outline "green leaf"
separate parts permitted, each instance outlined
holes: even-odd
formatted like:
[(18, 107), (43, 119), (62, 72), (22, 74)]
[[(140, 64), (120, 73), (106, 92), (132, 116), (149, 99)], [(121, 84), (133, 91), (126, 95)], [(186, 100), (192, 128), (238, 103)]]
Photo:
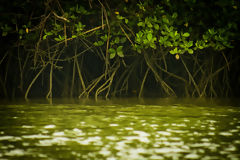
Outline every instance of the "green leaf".
[(143, 35), (144, 34), (140, 31), (135, 35), (139, 38), (141, 38)]
[(76, 35), (72, 35), (72, 38), (76, 38), (78, 36)]
[(167, 40), (163, 39), (165, 38), (161, 36), (159, 39), (159, 43), (162, 44)]
[(60, 41), (64, 39), (61, 35), (58, 35), (58, 36), (60, 40)]
[(149, 22), (148, 21), (147, 25), (150, 29), (151, 28), (154, 26)]
[(176, 32), (175, 30), (174, 35), (177, 36), (178, 34), (177, 30)]
[(48, 35), (44, 35), (43, 38), (44, 41)]
[(140, 26), (145, 27), (145, 23), (144, 22), (140, 22), (136, 25)]
[(175, 11), (172, 16), (173, 19), (176, 19), (178, 15)]
[(144, 44), (148, 44), (149, 42), (147, 39), (143, 39), (143, 42)]
[(201, 49), (205, 48), (202, 46), (197, 47), (200, 49)]
[(171, 42), (169, 41), (168, 41), (164, 44), (168, 47), (169, 47), (173, 46)]
[(113, 48), (111, 48), (107, 51), (111, 54), (112, 53), (116, 53), (115, 49)]
[(60, 41), (62, 40), (58, 38), (54, 38), (55, 41)]
[(148, 33), (147, 36), (147, 38), (150, 42), (152, 39), (152, 33)]
[(124, 17), (119, 15), (115, 16), (118, 17), (116, 18), (120, 20), (124, 19)]
[(178, 53), (178, 49), (176, 48), (172, 50), (169, 51), (171, 52), (169, 53), (174, 54)]
[(175, 33), (174, 32), (170, 32), (169, 34), (173, 39), (175, 37)]
[(98, 46), (98, 43), (96, 42), (93, 43), (94, 46)]
[(125, 43), (126, 41), (126, 37), (122, 37), (120, 40), (121, 43)]
[(122, 50), (123, 46), (119, 46), (117, 49), (117, 52), (122, 52)]
[(166, 32), (165, 31), (161, 31), (162, 36), (163, 35), (166, 35)]
[(140, 55), (141, 53), (141, 49), (138, 48), (137, 51)]
[(154, 49), (156, 49), (156, 44), (154, 43), (150, 43), (150, 47)]
[(113, 48), (111, 48), (108, 50), (110, 54), (110, 59), (113, 59), (115, 57), (116, 53), (115, 49)]
[(187, 32), (183, 34), (183, 37), (189, 37), (191, 35)]
[(46, 32), (46, 34), (49, 36), (54, 34), (51, 32)]
[(117, 55), (120, 57), (124, 57), (124, 55), (122, 51), (118, 52), (117, 51)]
[(154, 24), (154, 28), (157, 30), (159, 30), (159, 25), (158, 24)]
[(119, 43), (120, 40), (119, 37), (116, 37), (114, 42), (117, 43)]
[(169, 24), (169, 20), (165, 17), (163, 17), (162, 20), (164, 23)]
[(97, 46), (101, 46), (105, 43), (102, 41), (98, 41), (93, 43), (95, 44), (93, 45)]
[(115, 57), (116, 53), (110, 53), (110, 59), (113, 59)]
[(189, 41), (187, 47), (188, 45), (188, 48), (192, 46), (193, 46), (193, 41)]
[(105, 33), (105, 35), (100, 37), (103, 41), (107, 41), (107, 35)]
[(212, 35), (216, 34), (216, 31), (215, 33), (214, 28), (210, 29), (208, 29), (208, 32)]
[(193, 54), (193, 50), (192, 49), (188, 49), (188, 53), (191, 54)]
[(209, 38), (208, 35), (203, 35), (203, 39), (206, 40), (210, 39)]

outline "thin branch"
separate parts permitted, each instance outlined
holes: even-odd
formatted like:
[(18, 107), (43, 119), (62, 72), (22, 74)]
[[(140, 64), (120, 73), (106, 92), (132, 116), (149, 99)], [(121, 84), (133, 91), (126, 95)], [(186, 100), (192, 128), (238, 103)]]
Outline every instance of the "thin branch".
[(194, 85), (196, 90), (197, 90), (198, 95), (200, 96), (201, 94), (197, 85), (193, 77), (192, 76), (192, 75), (189, 71), (182, 57), (180, 57), (181, 60), (184, 66), (184, 67), (186, 70), (189, 76), (189, 77), (193, 83), (193, 85)]
[(138, 97), (139, 98), (143, 97), (142, 96), (142, 93), (144, 85), (145, 82), (150, 69), (151, 68), (147, 68), (146, 72), (145, 73), (144, 77), (142, 81), (140, 91)]
[(25, 100), (28, 100), (28, 94), (32, 86), (39, 76), (49, 63), (49, 62), (44, 66), (43, 66), (36, 76), (34, 78), (28, 87), (25, 94)]
[(229, 64), (229, 63), (224, 53), (222, 52), (221, 52), (226, 62), (226, 64), (229, 72), (230, 69)]
[(147, 54), (148, 53), (144, 53), (145, 60), (148, 66), (154, 74), (158, 82), (160, 82), (160, 83), (164, 90), (168, 95), (171, 95), (171, 93), (174, 95), (176, 95), (173, 89), (164, 81), (163, 81), (156, 70), (152, 65), (152, 63), (149, 58)]
[(70, 22), (67, 18), (60, 16), (59, 16), (53, 11), (52, 10), (53, 15), (58, 19), (66, 22)]
[(125, 35), (129, 41), (132, 45), (133, 47), (134, 45), (134, 44), (130, 38), (121, 25), (119, 25), (122, 31)]

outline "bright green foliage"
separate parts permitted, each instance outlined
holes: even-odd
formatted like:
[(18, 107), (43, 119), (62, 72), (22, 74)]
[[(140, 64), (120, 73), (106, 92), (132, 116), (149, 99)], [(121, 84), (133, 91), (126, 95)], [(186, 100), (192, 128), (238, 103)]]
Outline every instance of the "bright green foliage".
[(64, 39), (64, 37), (60, 35), (57, 36), (59, 37), (55, 37), (54, 40), (59, 41), (63, 41)]
[[(203, 4), (194, 0), (186, 0), (181, 3), (177, 1), (162, 1), (149, 10), (149, 6), (153, 5), (154, 1), (150, 0), (150, 1), (139, 2), (136, 9), (132, 12), (128, 10), (127, 6), (118, 8), (118, 11), (113, 12), (107, 11), (107, 15), (109, 16), (108, 22), (111, 29), (111, 33), (109, 36), (107, 28), (106, 26), (104, 30), (95, 31), (90, 39), (95, 47), (102, 47), (105, 51), (106, 49), (108, 39), (110, 45), (108, 49), (111, 54), (110, 59), (114, 58), (116, 54), (120, 57), (123, 57), (123, 51), (125, 47), (130, 45), (126, 35), (133, 41), (132, 49), (139, 53), (149, 50), (159, 50), (159, 48), (166, 50), (171, 54), (182, 54), (187, 53), (192, 54), (196, 51), (205, 49), (210, 47), (216, 50), (222, 50), (226, 48), (232, 48), (231, 40), (234, 30), (237, 30), (237, 23), (228, 21), (226, 25), (219, 19), (215, 21), (220, 24), (213, 27), (206, 24), (207, 20), (209, 14), (202, 12), (194, 12), (194, 9), (198, 7), (203, 7)], [(57, 19), (50, 19), (42, 35), (42, 40), (53, 39), (57, 42), (65, 41), (65, 36), (70, 37), (73, 39), (78, 37), (85, 38), (91, 35), (83, 34), (86, 30), (88, 24), (81, 19), (86, 18), (88, 21), (88, 16), (94, 15), (99, 15), (100, 12), (96, 9), (90, 10), (79, 4), (74, 4), (65, 8), (65, 13), (61, 17), (67, 20), (64, 22)], [(27, 22), (26, 25), (22, 25), (17, 31), (19, 35), (19, 39), (24, 39), (26, 34), (25, 30), (32, 27), (31, 22)], [(7, 36), (14, 29), (8, 24), (1, 25), (2, 36)], [(224, 3), (220, 1), (215, 4), (224, 7), (233, 6), (233, 13), (235, 13), (234, 9), (238, 9), (235, 3)], [(123, 32), (123, 27), (125, 31), (131, 30), (131, 34)], [(121, 51), (116, 51), (119, 46), (122, 46)], [(64, 30), (64, 25), (66, 25), (66, 34)], [(180, 12), (182, 8), (185, 12)], [(111, 17), (115, 17), (112, 20)]]
[(123, 46), (118, 46), (117, 49), (111, 48), (109, 49), (110, 59), (112, 59), (117, 55), (120, 57), (124, 57), (123, 50), (122, 52)]
[[(107, 28), (93, 32), (94, 37), (89, 40), (91, 41), (94, 39), (93, 44), (97, 47), (101, 47), (106, 50), (107, 42), (109, 40), (110, 45), (108, 49), (113, 55), (109, 58), (114, 58), (116, 54), (120, 57), (123, 57), (123, 51), (125, 47), (130, 45), (126, 35), (133, 41), (132, 49), (140, 53), (149, 50), (159, 50), (159, 48), (166, 50), (171, 54), (182, 54), (187, 53), (192, 54), (196, 51), (206, 49), (210, 47), (216, 50), (220, 50), (233, 47), (231, 43), (234, 31), (238, 29), (236, 22), (226, 20), (227, 17), (215, 15), (219, 17), (210, 19), (208, 18), (215, 13), (209, 14), (212, 10), (208, 10), (205, 12), (196, 12), (195, 10), (199, 7), (204, 7), (205, 3), (192, 0), (186, 0), (182, 2), (165, 0), (158, 3), (152, 0), (148, 1), (144, 1), (134, 5), (137, 6), (133, 12), (127, 8), (129, 6), (120, 7), (114, 12), (107, 11), (109, 25), (111, 29), (111, 33), (109, 36)], [(65, 20), (64, 22), (55, 18), (56, 19), (49, 19), (47, 26), (43, 29), (42, 39), (45, 40), (48, 38), (60, 42), (65, 40), (65, 36), (73, 38), (82, 37), (86, 38), (87, 35), (83, 34), (86, 29), (88, 24), (83, 19), (95, 14), (95, 15), (99, 15), (100, 12), (96, 9), (91, 10), (80, 4), (77, 3), (67, 6), (63, 15), (61, 15), (57, 12), (55, 12)], [(238, 11), (237, 2), (220, 1), (220, 0), (213, 3), (209, 3), (209, 6), (213, 4), (218, 7), (225, 7), (223, 11), (227, 13), (227, 9), (232, 15)], [(31, 21), (29, 21), (16, 29), (20, 39), (24, 40), (27, 36), (26, 30), (32, 27)], [(7, 23), (1, 26), (2, 36), (6, 36), (10, 33), (14, 31), (14, 29), (11, 25)], [(12, 24), (17, 25), (17, 19), (12, 19)], [(211, 27), (213, 19), (217, 25)], [(123, 27), (125, 31), (129, 30), (132, 34), (123, 32)], [(117, 48), (122, 46), (121, 51), (117, 52)], [(64, 31), (64, 25), (66, 25), (66, 31)], [(229, 11), (229, 6), (233, 10)], [(153, 5), (155, 7), (149, 7)]]
[[(157, 6), (155, 10), (152, 15), (146, 12), (146, 16), (139, 17), (139, 20), (137, 24), (139, 30), (136, 34), (135, 40), (136, 44), (135, 44), (134, 48), (139, 54), (143, 50), (151, 48), (156, 49), (159, 47), (168, 49), (170, 54), (181, 54), (186, 53), (193, 54), (195, 50), (211, 47), (217, 50), (221, 50), (223, 49), (232, 47), (230, 43), (229, 37), (226, 29), (220, 28), (216, 30), (213, 28), (209, 28), (204, 34), (198, 33), (194, 33), (192, 28), (188, 26), (188, 22), (182, 23), (182, 27), (178, 25), (183, 17), (179, 17), (177, 11), (172, 14), (165, 11), (163, 7)], [(142, 5), (139, 9), (144, 8)], [(161, 15), (155, 16), (156, 13)]]

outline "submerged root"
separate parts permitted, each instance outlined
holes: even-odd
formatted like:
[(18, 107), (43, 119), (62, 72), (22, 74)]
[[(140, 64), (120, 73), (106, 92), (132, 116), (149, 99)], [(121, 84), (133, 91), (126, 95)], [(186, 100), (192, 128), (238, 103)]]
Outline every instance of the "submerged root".
[[(105, 78), (106, 74), (104, 73), (102, 74), (97, 78), (91, 82), (88, 86), (79, 96), (80, 99), (84, 94), (88, 98), (91, 92), (94, 92), (92, 91), (96, 90), (94, 96), (95, 94), (95, 99), (97, 100), (99, 95), (106, 90), (107, 90), (106, 95), (105, 93), (105, 98), (108, 98), (114, 78), (120, 66), (120, 64), (119, 62), (115, 62), (109, 69), (110, 69), (107, 75), (111, 75), (106, 79)], [(99, 84), (102, 82), (103, 82), (103, 84)]]

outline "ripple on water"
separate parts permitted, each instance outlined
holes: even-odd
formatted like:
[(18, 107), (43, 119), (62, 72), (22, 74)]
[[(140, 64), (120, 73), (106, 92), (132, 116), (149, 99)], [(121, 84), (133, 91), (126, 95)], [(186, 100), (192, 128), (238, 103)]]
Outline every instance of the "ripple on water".
[(125, 130), (134, 130), (134, 128), (130, 127), (125, 127)]
[(155, 153), (160, 154), (177, 153), (183, 153), (190, 152), (188, 150), (180, 148), (174, 147), (164, 147), (162, 148), (155, 148), (154, 151)]
[(60, 145), (66, 145), (66, 142), (70, 140), (69, 138), (65, 137), (54, 137), (53, 139), (39, 140), (38, 144), (37, 142), (36, 145), (37, 146), (45, 146)]
[(14, 142), (15, 141), (20, 141), (23, 139), (21, 137), (9, 136), (0, 136), (0, 141), (4, 141), (5, 140)]
[(189, 153), (191, 154), (187, 154), (184, 158), (189, 159), (199, 159), (200, 157), (201, 156), (195, 153)]
[(99, 136), (94, 136), (92, 137), (88, 137), (85, 139), (80, 139), (76, 140), (76, 142), (82, 145), (90, 145), (91, 144), (100, 146), (103, 145), (102, 138)]
[(27, 152), (22, 149), (15, 149), (11, 150), (5, 153), (6, 156), (23, 156), (27, 154)]
[(224, 136), (233, 136), (233, 133), (229, 132), (220, 132), (219, 135)]
[(179, 146), (183, 146), (184, 144), (184, 142), (182, 142), (184, 141), (174, 142), (165, 141), (161, 143), (166, 146), (174, 146), (178, 147)]
[(150, 141), (147, 137), (133, 136), (127, 136), (123, 138), (128, 141), (130, 143), (132, 141), (136, 140), (143, 143), (150, 143)]
[(23, 135), (22, 138), (29, 139), (43, 139), (50, 138), (50, 136), (48, 135), (36, 134), (38, 135)]
[(64, 136), (66, 134), (63, 132), (55, 132), (54, 131), (53, 136)]
[(142, 131), (138, 131), (136, 130), (132, 132), (135, 134), (136, 134), (141, 137), (146, 137), (150, 136), (150, 134), (146, 132)]
[(52, 124), (51, 125), (47, 125), (43, 127), (46, 129), (51, 129), (56, 127), (56, 125)]
[[(0, 131), (0, 150), (4, 150), (0, 155), (0, 159), (6, 156), (16, 159), (20, 156), (29, 154), (41, 159), (41, 155), (35, 151), (43, 151), (42, 159), (50, 158), (48, 149), (53, 147), (59, 149), (66, 149), (71, 152), (71, 156), (77, 159), (95, 159), (100, 158), (110, 160), (140, 159), (144, 160), (148, 159), (157, 160), (171, 159), (176, 160), (187, 159), (200, 160), (213, 160), (223, 158), (231, 160), (239, 160), (240, 131), (239, 118), (229, 118), (227, 122), (217, 116), (218, 112), (209, 114), (209, 117), (186, 117), (178, 119), (164, 116), (144, 117), (144, 113), (137, 112), (135, 116), (133, 112), (127, 112), (130, 116), (124, 112), (119, 112), (120, 115), (114, 115), (105, 120), (105, 116), (96, 116), (94, 121), (88, 121), (84, 122), (84, 117), (79, 116), (80, 118), (75, 121), (71, 120), (65, 127), (62, 123), (58, 124), (57, 121), (45, 122), (50, 125), (44, 125), (38, 128), (39, 124), (35, 127), (30, 125), (24, 125), (17, 129), (24, 130), (24, 132), (20, 131), (20, 137), (9, 136), (2, 136), (7, 133)], [(104, 125), (96, 126), (95, 122), (104, 117)], [(27, 148), (31, 148), (34, 144), (34, 149), (29, 151)], [(41, 132), (33, 134), (32, 130)], [(74, 125), (76, 128), (70, 129), (68, 128)], [(12, 142), (15, 139), (21, 142)], [(53, 159), (58, 159), (58, 157), (53, 157)], [(219, 119), (214, 121), (214, 118)], [(62, 119), (58, 121), (63, 122)], [(224, 112), (224, 114), (229, 114)], [(20, 146), (23, 148), (18, 148)]]
[(186, 133), (190, 131), (184, 130), (177, 130), (171, 129), (167, 129), (168, 132), (175, 133)]
[(166, 131), (157, 131), (156, 134), (166, 136), (171, 136), (171, 133)]

